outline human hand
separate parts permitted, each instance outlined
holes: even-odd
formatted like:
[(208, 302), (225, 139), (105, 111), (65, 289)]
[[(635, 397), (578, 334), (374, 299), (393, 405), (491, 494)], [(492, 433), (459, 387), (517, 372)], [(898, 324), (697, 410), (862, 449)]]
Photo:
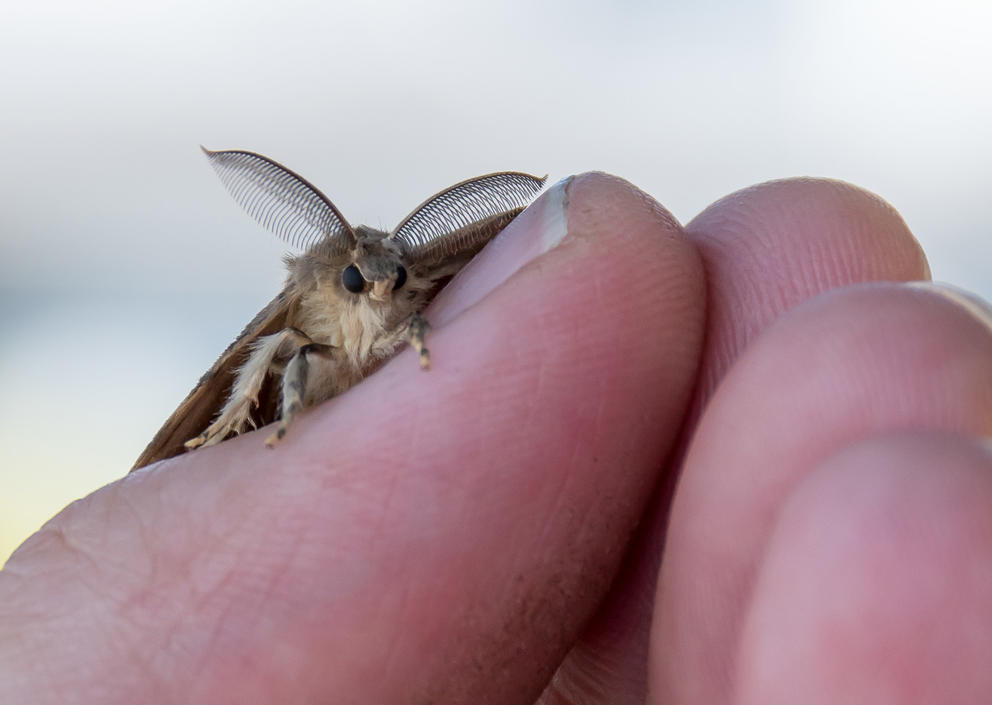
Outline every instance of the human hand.
[(280, 448), (268, 452), (254, 433), (131, 474), (67, 508), (16, 552), (0, 575), (0, 702), (189, 703), (532, 703), (560, 664), (541, 703), (642, 703), (650, 681), (649, 702), (949, 702), (988, 699), (992, 581), (986, 558), (992, 538), (992, 461), (988, 450), (965, 436), (989, 434), (992, 421), (992, 332), (988, 310), (937, 288), (876, 283), (815, 295), (859, 282), (920, 280), (929, 276), (921, 251), (896, 213), (869, 194), (836, 182), (795, 180), (758, 186), (715, 203), (683, 230), (663, 209), (624, 181), (586, 174), (548, 192), (446, 290), (429, 312), (434, 368), (422, 375), (410, 350), (349, 392), (302, 416)]

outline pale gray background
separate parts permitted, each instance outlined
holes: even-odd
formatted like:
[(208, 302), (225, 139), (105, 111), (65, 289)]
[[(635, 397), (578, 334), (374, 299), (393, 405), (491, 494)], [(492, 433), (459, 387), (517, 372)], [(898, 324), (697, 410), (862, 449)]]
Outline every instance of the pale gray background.
[(121, 475), (217, 353), (280, 287), (283, 245), (239, 213), (196, 147), (255, 149), (281, 161), (321, 186), (352, 222), (389, 227), (427, 195), (462, 178), (504, 168), (563, 176), (587, 169), (604, 169), (630, 179), (667, 205), (684, 222), (723, 194), (759, 181), (791, 175), (825, 175), (849, 180), (879, 193), (899, 208), (929, 253), (935, 277), (992, 297), (990, 222), (992, 3), (959, 0), (941, 3), (888, 0), (697, 2), (302, 2), (36, 0), (0, 6), (0, 390), (0, 559), (61, 505)]

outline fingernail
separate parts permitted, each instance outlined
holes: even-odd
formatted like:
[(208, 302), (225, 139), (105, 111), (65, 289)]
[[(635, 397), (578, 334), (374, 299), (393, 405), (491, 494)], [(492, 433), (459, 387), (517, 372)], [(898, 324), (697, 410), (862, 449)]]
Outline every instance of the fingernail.
[(429, 318), (434, 326), (442, 325), (479, 301), (509, 278), (522, 267), (558, 246), (567, 236), (568, 189), (573, 177), (569, 176), (557, 182), (516, 218), (469, 263), (436, 298), (429, 309)]

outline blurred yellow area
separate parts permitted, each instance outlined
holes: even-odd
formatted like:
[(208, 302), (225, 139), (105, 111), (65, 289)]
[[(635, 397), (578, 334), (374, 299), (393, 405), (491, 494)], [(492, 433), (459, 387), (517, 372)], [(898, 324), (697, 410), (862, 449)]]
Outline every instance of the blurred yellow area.
[(89, 424), (62, 432), (59, 438), (44, 438), (34, 434), (33, 424), (23, 424), (19, 430), (4, 422), (0, 435), (2, 466), (0, 470), (0, 486), (3, 492), (0, 510), (0, 561), (5, 561), (22, 542), (65, 506), (119, 477), (128, 467), (120, 451), (101, 449), (99, 435), (88, 435), (92, 428)]
[[(0, 347), (0, 389), (5, 390), (0, 403), (0, 560), (5, 560), (22, 541), (68, 504), (125, 475), (145, 445), (238, 328), (238, 313), (216, 304), (229, 330), (196, 333), (194, 346), (181, 345), (184, 355), (153, 345), (155, 332), (180, 325), (176, 316), (182, 300), (133, 297), (125, 301), (115, 296), (81, 294), (39, 298), (9, 294), (2, 303), (16, 302), (15, 311), (0, 305), (0, 314), (5, 336)], [(210, 320), (199, 324), (210, 328)]]

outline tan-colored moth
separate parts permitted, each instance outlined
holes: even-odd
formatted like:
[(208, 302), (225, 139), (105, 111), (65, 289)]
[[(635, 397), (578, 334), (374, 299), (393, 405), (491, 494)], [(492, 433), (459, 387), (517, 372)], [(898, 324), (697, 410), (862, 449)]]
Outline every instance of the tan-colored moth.
[(303, 252), (285, 257), (288, 275), (284, 289), (251, 322), (205, 374), (136, 460), (133, 470), (193, 448), (212, 445), (248, 429), (278, 421), (277, 429), (265, 443), (270, 446), (282, 437), (297, 412), (343, 392), (368, 375), (408, 340), (419, 352), (422, 368), (430, 362), (423, 338), (428, 327), (421, 313), (439, 290), (540, 192), (546, 179), (517, 172), (493, 173), (456, 184), (427, 199), (389, 233), (364, 226), (352, 227), (325, 195), (303, 178), (269, 158), (248, 151), (203, 151), (236, 201), (261, 224)]

